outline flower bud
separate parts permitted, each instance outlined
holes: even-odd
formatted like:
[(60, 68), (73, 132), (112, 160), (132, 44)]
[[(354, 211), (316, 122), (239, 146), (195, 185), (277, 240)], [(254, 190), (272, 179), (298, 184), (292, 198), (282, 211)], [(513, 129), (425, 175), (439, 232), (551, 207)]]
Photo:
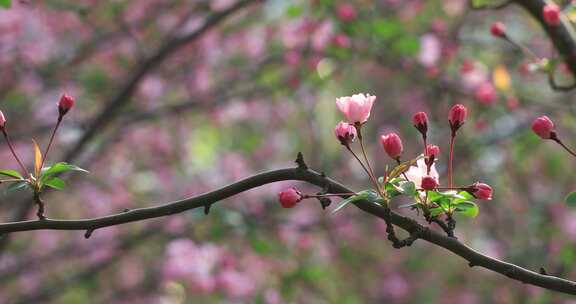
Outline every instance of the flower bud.
[(492, 188), (488, 185), (484, 183), (477, 182), (472, 185), (468, 187), (467, 192), (468, 192), (476, 198), (478, 199), (485, 200), (491, 200), (492, 198), (492, 192), (493, 192)]
[(0, 111), (0, 129), (4, 129), (6, 123), (6, 119), (2, 111)]
[(334, 131), (337, 138), (340, 142), (341, 144), (345, 146), (349, 146), (349, 144), (353, 142), (357, 135), (357, 131), (355, 127), (352, 125), (348, 123), (340, 121), (337, 125)]
[(554, 137), (555, 135), (555, 128), (554, 124), (548, 117), (544, 115), (539, 117), (534, 120), (532, 124), (532, 128), (533, 132), (543, 139), (550, 139)]
[(395, 133), (389, 133), (389, 134), (381, 136), (381, 142), (383, 147), (385, 151), (390, 157), (394, 159), (398, 159), (401, 154), (403, 150), (403, 147), (402, 142), (399, 136)]
[(356, 10), (352, 4), (345, 3), (337, 6), (336, 11), (337, 9), (337, 15), (339, 19), (345, 22), (349, 22), (355, 20), (357, 15)]
[(428, 157), (432, 157), (436, 159), (437, 159), (439, 154), (440, 154), (440, 149), (437, 145), (429, 144), (428, 144), (425, 151), (425, 156)]
[(416, 129), (425, 137), (428, 129), (427, 122), (428, 124), (428, 118), (426, 113), (424, 112), (418, 112), (414, 114), (413, 119), (413, 124)]
[(64, 116), (75, 104), (75, 100), (70, 96), (65, 94), (60, 98), (60, 100), (58, 104), (59, 113), (60, 117)]
[(494, 103), (497, 99), (497, 93), (495, 87), (489, 82), (485, 82), (478, 87), (475, 92), (475, 97), (479, 103), (486, 105), (490, 105)]
[(425, 190), (433, 190), (438, 187), (438, 183), (436, 179), (431, 176), (426, 176), (422, 178), (421, 184), (421, 188)]
[(455, 134), (455, 133), (464, 123), (467, 117), (467, 109), (464, 105), (460, 104), (456, 104), (450, 109), (449, 114), (449, 123), (453, 133)]
[(295, 206), (296, 204), (302, 200), (302, 195), (296, 188), (292, 187), (278, 193), (279, 200), (283, 208), (291, 208)]
[(557, 4), (548, 3), (550, 4), (546, 4), (543, 8), (543, 18), (546, 23), (550, 26), (556, 26), (560, 24), (560, 9)]
[(506, 27), (504, 23), (500, 22), (495, 22), (491, 25), (490, 30), (491, 34), (496, 37), (503, 38), (507, 37), (506, 36)]

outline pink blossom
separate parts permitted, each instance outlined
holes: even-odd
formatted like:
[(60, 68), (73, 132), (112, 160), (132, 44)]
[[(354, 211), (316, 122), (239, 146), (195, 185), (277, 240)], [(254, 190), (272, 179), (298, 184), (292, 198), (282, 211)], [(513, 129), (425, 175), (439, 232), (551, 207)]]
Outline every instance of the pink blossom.
[(60, 98), (58, 105), (60, 116), (64, 116), (75, 104), (75, 100), (70, 96), (65, 94)]
[(437, 37), (433, 34), (424, 34), (420, 39), (420, 50), (418, 56), (418, 60), (423, 66), (428, 67), (432, 67), (436, 65), (441, 56), (441, 51), (442, 47), (440, 42)]
[(421, 181), (421, 188), (425, 190), (432, 190), (438, 187), (438, 182), (434, 177), (428, 176), (424, 176)]
[(450, 109), (449, 114), (448, 116), (450, 125), (453, 131), (453, 132), (459, 128), (465, 123), (467, 116), (467, 108), (461, 104), (456, 104)]
[(356, 10), (352, 4), (348, 3), (344, 3), (339, 5), (338, 5), (336, 9), (337, 10), (337, 14), (340, 20), (347, 22), (353, 21), (357, 17), (357, 13)]
[(428, 169), (424, 159), (422, 158), (417, 161), (415, 166), (411, 166), (405, 174), (409, 181), (413, 182), (416, 185), (422, 185), (422, 179), (426, 176), (433, 177), (439, 184), (439, 175), (435, 167), (435, 163), (431, 165), (429, 174), (427, 173)]
[(3, 129), (4, 128), (6, 123), (6, 119), (2, 111), (0, 111), (0, 129)]
[(339, 34), (337, 34), (334, 38), (334, 43), (337, 47), (344, 48), (349, 48), (351, 44), (350, 38), (346, 35), (341, 33)]
[(491, 200), (492, 198), (492, 192), (493, 192), (492, 188), (488, 185), (484, 183), (478, 182), (477, 182), (470, 186), (468, 191), (475, 197), (482, 200)]
[(336, 104), (338, 108), (345, 116), (348, 122), (352, 124), (358, 123), (362, 124), (366, 122), (370, 115), (371, 109), (377, 96), (365, 95), (361, 93), (359, 94), (355, 94), (351, 96), (347, 96), (341, 97), (336, 99)]
[(506, 37), (506, 27), (504, 23), (500, 22), (495, 22), (491, 25), (490, 30), (491, 34), (496, 37), (500, 37), (501, 38)]
[(248, 298), (254, 295), (256, 289), (256, 285), (253, 278), (246, 273), (240, 272), (235, 270), (227, 269), (220, 272), (217, 278), (218, 286), (231, 298)]
[(497, 99), (497, 93), (495, 87), (489, 82), (485, 82), (478, 87), (475, 92), (475, 96), (479, 103), (486, 105), (489, 105), (494, 103)]

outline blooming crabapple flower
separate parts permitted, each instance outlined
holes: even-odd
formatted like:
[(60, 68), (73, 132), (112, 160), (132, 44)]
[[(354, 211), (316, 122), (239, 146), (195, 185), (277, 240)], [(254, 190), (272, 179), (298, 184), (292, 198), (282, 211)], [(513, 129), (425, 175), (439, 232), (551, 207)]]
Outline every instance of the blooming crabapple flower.
[(550, 4), (546, 4), (543, 8), (543, 17), (545, 22), (550, 26), (556, 26), (560, 24), (560, 9), (557, 4), (548, 3)]
[(539, 117), (534, 120), (531, 127), (534, 133), (535, 133), (543, 139), (550, 139), (554, 137), (555, 135), (555, 128), (554, 124), (548, 117), (544, 115)]
[(283, 208), (291, 208), (295, 206), (296, 204), (302, 200), (302, 198), (301, 194), (296, 188), (292, 187), (278, 193), (279, 200)]
[(492, 104), (496, 101), (497, 97), (497, 93), (494, 87), (491, 83), (487, 82), (482, 84), (477, 88), (475, 92), (475, 96), (479, 103), (486, 105), (488, 105)]
[(424, 136), (426, 136), (427, 130), (427, 125), (428, 121), (427, 114), (424, 112), (418, 112), (414, 114), (413, 119), (413, 124), (416, 129)]
[(449, 114), (449, 122), (453, 133), (455, 133), (464, 123), (467, 117), (467, 108), (461, 104), (456, 104), (450, 109)]
[(357, 14), (355, 9), (353, 5), (348, 3), (344, 3), (337, 6), (336, 11), (337, 9), (337, 14), (340, 19), (341, 20), (345, 22), (349, 22), (354, 20), (356, 18)]
[(65, 94), (60, 98), (60, 100), (58, 104), (59, 113), (61, 117), (65, 115), (75, 104), (75, 100), (70, 96)]
[(354, 141), (355, 137), (357, 136), (357, 132), (355, 127), (352, 125), (348, 123), (340, 121), (337, 125), (335, 129), (335, 134), (338, 139), (342, 145), (347, 146)]
[(425, 190), (432, 190), (438, 187), (438, 183), (436, 179), (430, 176), (424, 176), (421, 181), (421, 188)]
[(4, 128), (6, 123), (6, 119), (2, 111), (0, 111), (0, 129), (3, 129)]
[(495, 22), (491, 25), (490, 30), (491, 34), (496, 37), (502, 38), (506, 37), (506, 27), (504, 23), (500, 22)]
[(492, 188), (488, 185), (484, 183), (477, 182), (472, 185), (471, 185), (467, 191), (476, 198), (478, 199), (485, 200), (491, 200), (492, 198), (492, 192), (493, 192)]
[(377, 96), (365, 95), (361, 93), (359, 94), (355, 94), (351, 96), (347, 96), (341, 97), (336, 99), (336, 104), (338, 108), (345, 116), (349, 123), (354, 124), (358, 123), (362, 124), (366, 122), (370, 115), (371, 109)]
[(442, 44), (435, 34), (424, 34), (420, 39), (420, 48), (419, 52), (417, 56), (418, 62), (427, 68), (432, 68), (436, 66), (439, 60), (442, 56)]
[(403, 150), (403, 147), (402, 142), (400, 138), (397, 134), (392, 132), (386, 135), (382, 135), (381, 138), (381, 142), (383, 147), (385, 151), (390, 157), (394, 159), (398, 159), (401, 154)]
[(428, 169), (424, 159), (422, 158), (416, 161), (416, 165), (411, 166), (404, 174), (407, 179), (412, 182), (416, 185), (422, 185), (422, 181), (424, 177), (430, 177), (436, 180), (439, 185), (439, 175), (434, 164), (431, 165), (429, 173), (428, 174)]

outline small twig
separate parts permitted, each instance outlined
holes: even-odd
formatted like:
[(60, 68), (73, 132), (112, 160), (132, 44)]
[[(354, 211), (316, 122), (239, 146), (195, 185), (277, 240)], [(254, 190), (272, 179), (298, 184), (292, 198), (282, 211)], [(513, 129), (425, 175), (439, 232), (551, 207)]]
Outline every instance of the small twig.
[(45, 212), (45, 207), (44, 203), (40, 197), (40, 193), (36, 191), (35, 190), (34, 197), (34, 201), (37, 206), (38, 206), (37, 215), (38, 219), (41, 220), (46, 220), (46, 218), (44, 214)]
[(297, 157), (295, 161), (299, 169), (306, 170), (308, 169), (308, 167), (305, 162), (303, 156), (302, 152), (298, 152)]

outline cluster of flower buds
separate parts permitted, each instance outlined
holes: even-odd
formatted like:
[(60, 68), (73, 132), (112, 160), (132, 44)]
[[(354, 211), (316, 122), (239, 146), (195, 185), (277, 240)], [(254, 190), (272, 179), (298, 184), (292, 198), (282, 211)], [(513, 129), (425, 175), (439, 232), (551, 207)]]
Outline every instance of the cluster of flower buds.
[[(334, 129), (334, 133), (339, 142), (346, 147), (358, 160), (372, 181), (376, 190), (382, 191), (368, 160), (362, 142), (361, 128), (368, 120), (376, 97), (368, 94), (357, 94), (350, 96), (345, 96), (336, 99), (336, 105), (347, 120), (338, 123)], [(431, 191), (440, 189), (438, 174), (433, 166), (440, 154), (440, 149), (437, 145), (427, 144), (427, 134), (429, 126), (427, 113), (423, 112), (418, 112), (413, 115), (412, 120), (414, 126), (421, 134), (424, 144), (424, 160), (417, 160), (418, 168), (407, 170), (403, 177), (408, 181), (413, 181), (408, 176), (413, 176), (421, 190)], [(492, 188), (486, 184), (477, 182), (467, 187), (453, 187), (451, 181), (451, 163), (453, 159), (453, 146), (456, 133), (465, 123), (468, 115), (466, 107), (460, 104), (456, 104), (449, 110), (448, 119), (451, 130), (449, 174), (450, 185), (447, 189), (455, 190), (460, 189), (465, 190), (478, 199), (487, 200), (492, 199)], [(381, 145), (388, 156), (400, 164), (404, 148), (400, 136), (394, 132), (379, 136)], [(288, 188), (278, 194), (281, 205), (286, 208), (291, 208), (304, 199), (315, 197), (325, 197), (330, 195), (307, 195), (303, 194), (295, 188)], [(349, 146), (358, 137), (364, 158), (363, 162)], [(418, 173), (414, 175), (409, 170), (419, 171), (421, 167), (425, 174)]]
[[(42, 158), (42, 165), (45, 160), (48, 153), (56, 132), (61, 122), (63, 117), (74, 107), (75, 103), (74, 99), (67, 94), (62, 95), (57, 104), (58, 109), (59, 113), (58, 120), (51, 136), (50, 141)], [(7, 121), (4, 113), (0, 110), (0, 129), (10, 149), (13, 156), (18, 163), (23, 172), (28, 172), (26, 168), (21, 161), (16, 152), (9, 138), (8, 132), (6, 127)]]

